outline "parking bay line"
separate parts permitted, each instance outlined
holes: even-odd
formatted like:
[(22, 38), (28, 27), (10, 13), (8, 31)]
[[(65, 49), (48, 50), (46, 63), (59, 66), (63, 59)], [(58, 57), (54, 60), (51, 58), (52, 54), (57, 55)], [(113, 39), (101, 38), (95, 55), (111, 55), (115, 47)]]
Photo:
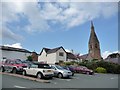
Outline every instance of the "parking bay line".
[(21, 78), (28, 80), (40, 82), (45, 83), (50, 83), (50, 81), (48, 80), (44, 80), (31, 77), (27, 76), (25, 76), (17, 74), (13, 74), (4, 72), (4, 74), (3, 72), (1, 73), (0, 74), (2, 74), (13, 76)]
[(15, 88), (27, 88), (25, 87), (14, 85)]

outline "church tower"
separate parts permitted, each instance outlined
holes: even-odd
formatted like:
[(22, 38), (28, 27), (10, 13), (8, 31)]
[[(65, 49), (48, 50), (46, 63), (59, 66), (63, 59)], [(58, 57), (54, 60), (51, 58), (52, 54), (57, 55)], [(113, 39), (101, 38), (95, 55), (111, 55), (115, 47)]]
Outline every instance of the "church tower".
[(89, 49), (88, 58), (86, 59), (96, 59), (100, 60), (102, 58), (101, 55), (100, 48), (99, 41), (95, 32), (93, 22), (91, 20), (91, 31), (89, 40), (89, 44), (88, 45)]

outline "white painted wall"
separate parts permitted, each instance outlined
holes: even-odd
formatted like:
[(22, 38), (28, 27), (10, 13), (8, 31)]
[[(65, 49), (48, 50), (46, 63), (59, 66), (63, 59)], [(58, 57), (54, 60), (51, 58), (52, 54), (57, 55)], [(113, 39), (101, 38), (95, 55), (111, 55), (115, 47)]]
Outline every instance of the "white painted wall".
[(67, 62), (76, 61), (74, 62), (79, 62), (79, 60), (75, 59), (77, 60), (71, 59), (67, 59)]
[(16, 51), (10, 51), (4, 50), (0, 50), (1, 53), (2, 51), (2, 57), (0, 57), (2, 60), (4, 56), (5, 57), (7, 58), (5, 59), (17, 59), (26, 60), (28, 55), (29, 57), (31, 54), (32, 53), (28, 53)]
[(46, 62), (47, 58), (46, 60), (47, 56), (46, 58), (46, 53), (44, 49), (41, 54), (41, 55), (38, 56), (38, 62)]
[[(59, 49), (56, 53), (56, 62), (62, 61), (66, 62), (66, 58), (67, 56), (65, 51), (61, 48), (62, 49)], [(64, 56), (59, 56), (60, 51), (61, 52), (64, 53)]]
[(45, 50), (44, 49), (40, 56), (38, 56), (38, 62), (43, 62), (51, 64), (54, 64), (56, 61), (56, 53), (46, 54)]
[(50, 64), (55, 64), (56, 62), (56, 53), (51, 53), (47, 55), (47, 63)]

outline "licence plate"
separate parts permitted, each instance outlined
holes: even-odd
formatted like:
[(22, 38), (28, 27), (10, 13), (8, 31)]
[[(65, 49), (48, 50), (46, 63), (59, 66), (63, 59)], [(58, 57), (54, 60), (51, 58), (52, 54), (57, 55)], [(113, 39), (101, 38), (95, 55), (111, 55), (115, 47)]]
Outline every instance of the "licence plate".
[(48, 72), (51, 72), (51, 70), (48, 70)]

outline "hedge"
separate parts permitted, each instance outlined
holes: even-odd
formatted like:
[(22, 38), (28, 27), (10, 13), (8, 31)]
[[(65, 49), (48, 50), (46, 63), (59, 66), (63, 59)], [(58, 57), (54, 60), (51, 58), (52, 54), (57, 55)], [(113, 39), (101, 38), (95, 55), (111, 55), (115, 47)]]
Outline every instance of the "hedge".
[(95, 70), (95, 72), (100, 73), (107, 73), (106, 69), (102, 67), (97, 67)]

